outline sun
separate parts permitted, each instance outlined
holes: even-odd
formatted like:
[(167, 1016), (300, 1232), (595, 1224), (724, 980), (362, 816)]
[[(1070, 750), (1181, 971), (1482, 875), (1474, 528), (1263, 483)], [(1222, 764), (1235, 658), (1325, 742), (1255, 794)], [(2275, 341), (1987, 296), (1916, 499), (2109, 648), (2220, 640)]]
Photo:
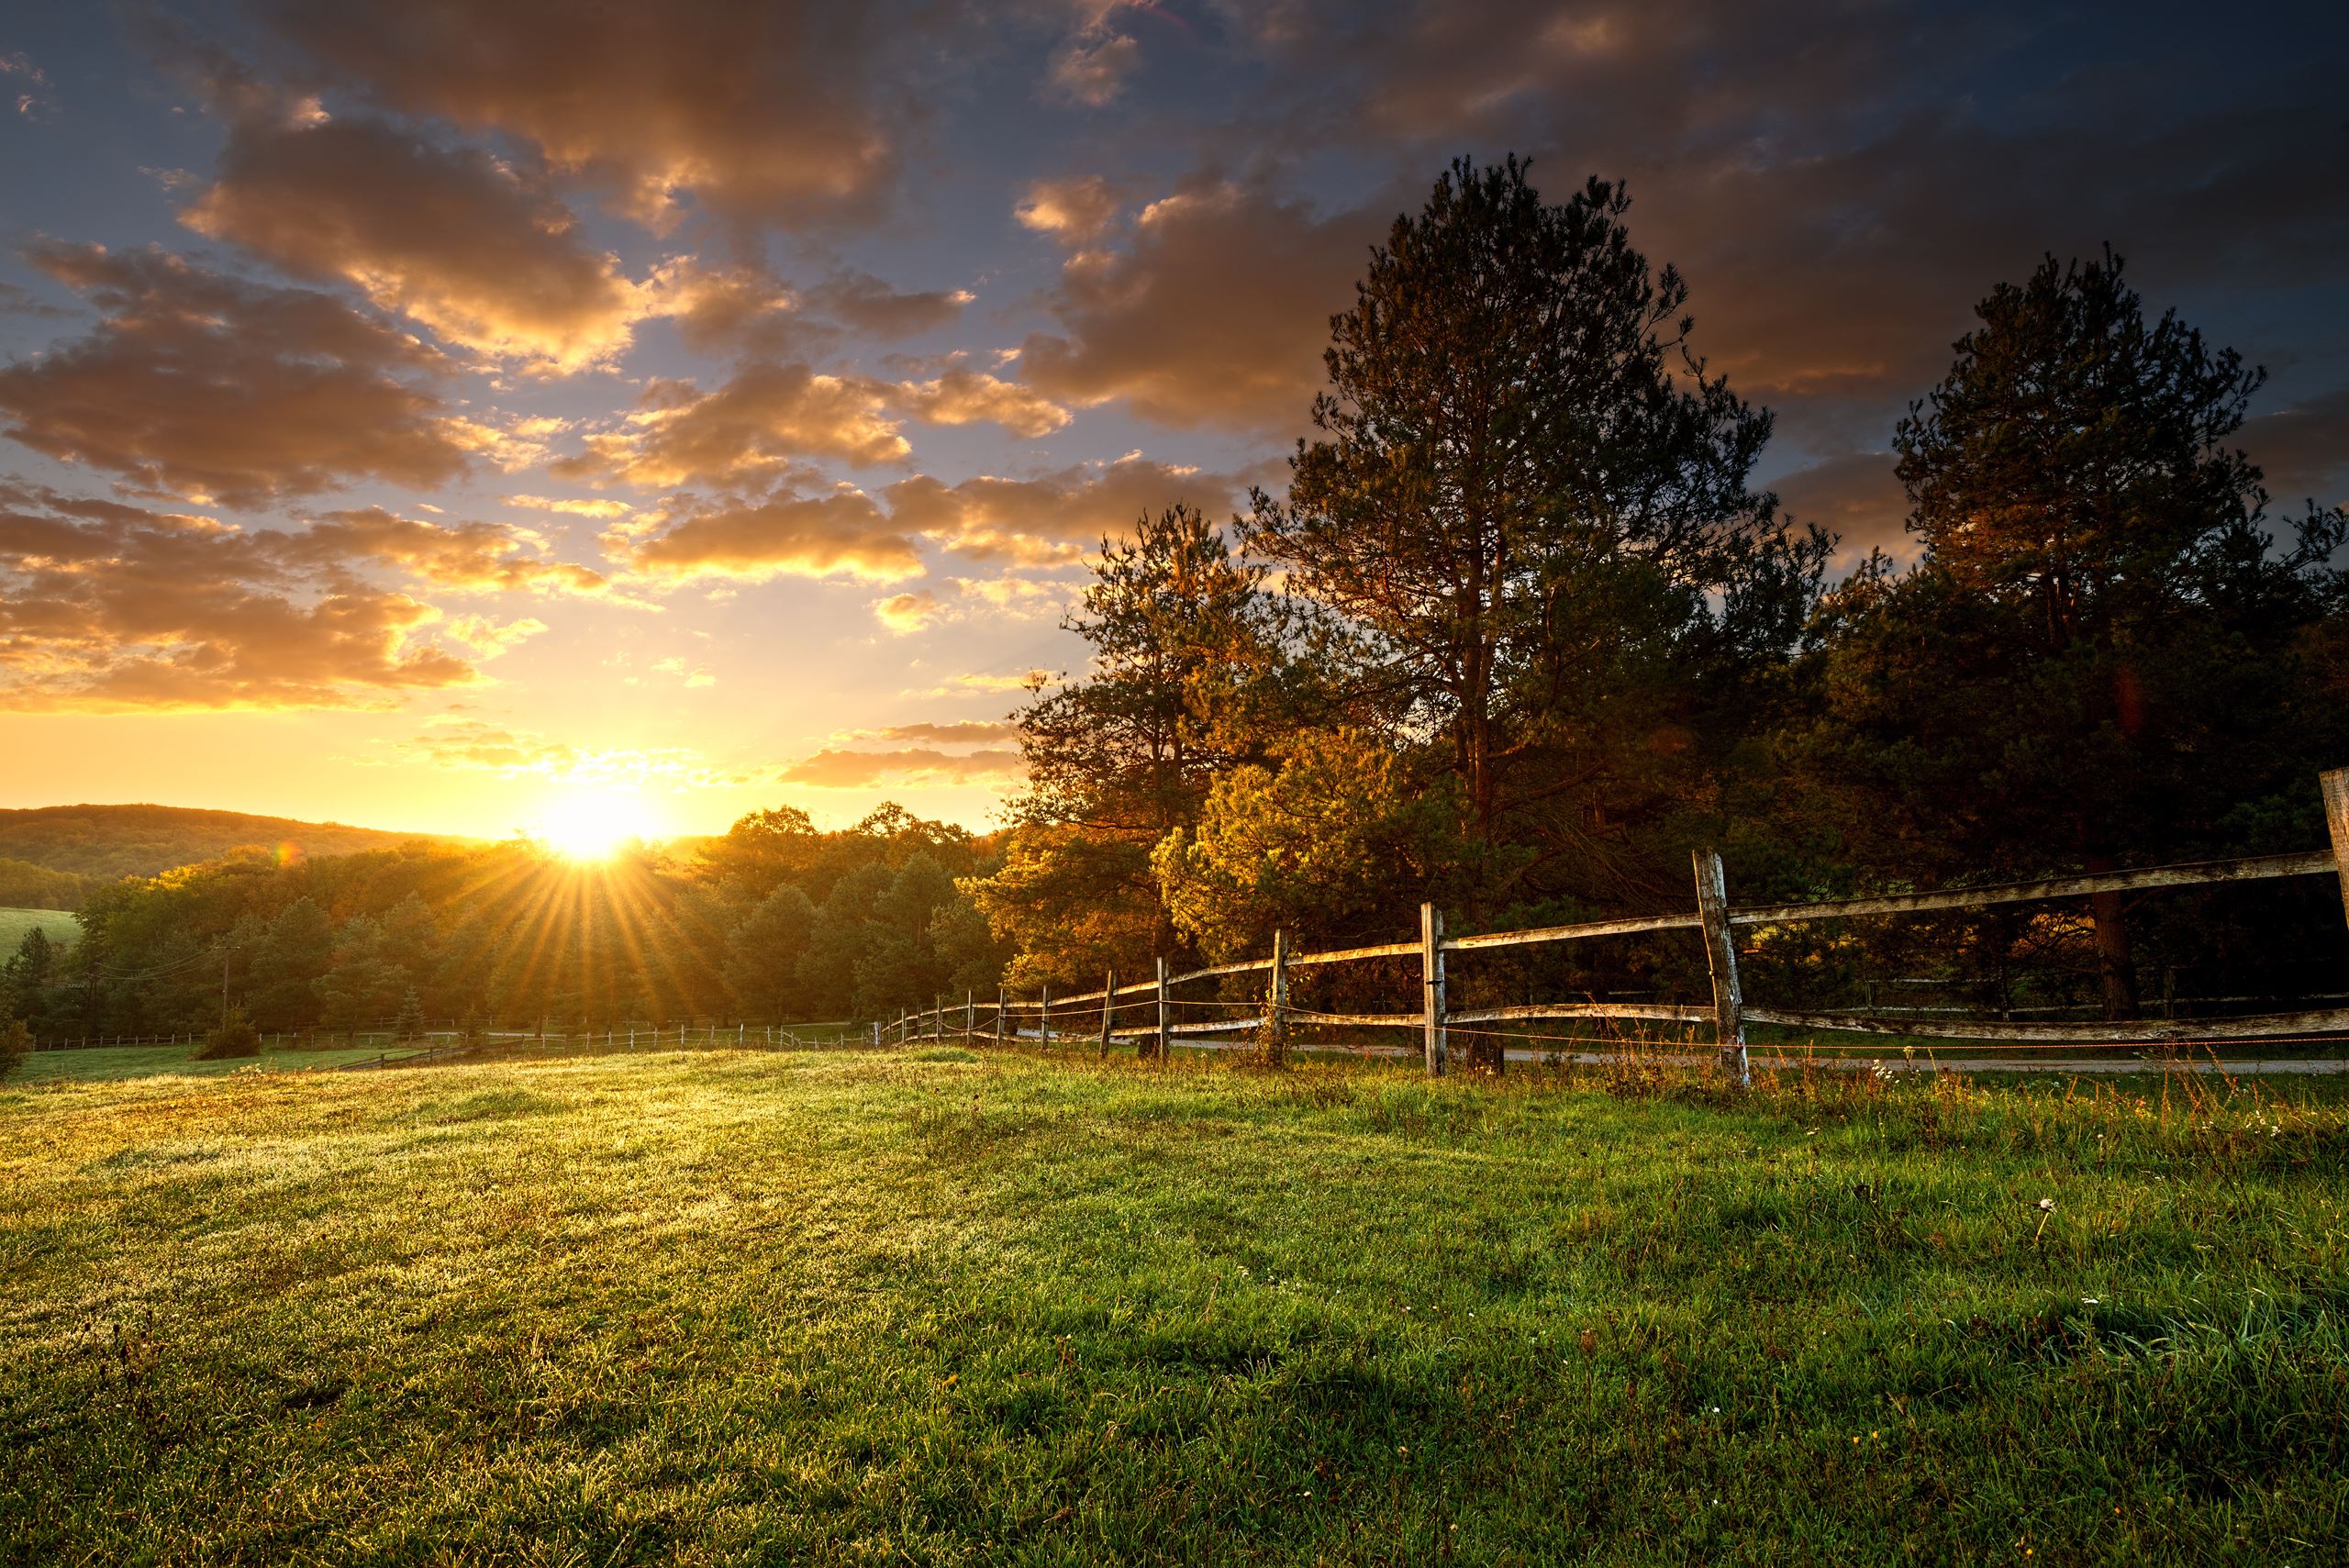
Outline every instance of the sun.
[(635, 794), (618, 791), (574, 791), (551, 798), (539, 810), (531, 835), (566, 859), (580, 862), (607, 861), (629, 844), (662, 836), (659, 815)]

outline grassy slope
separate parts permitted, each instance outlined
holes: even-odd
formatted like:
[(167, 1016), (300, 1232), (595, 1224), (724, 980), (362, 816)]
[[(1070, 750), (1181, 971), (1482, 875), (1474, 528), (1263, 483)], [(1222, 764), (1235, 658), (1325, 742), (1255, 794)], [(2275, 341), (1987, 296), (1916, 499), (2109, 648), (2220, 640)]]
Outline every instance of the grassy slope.
[(51, 1562), (1420, 1562), (1900, 1560), (2320, 1562), (2349, 1551), (2349, 1349), (2342, 1330), (2345, 1114), (2336, 1106), (2207, 1107), (1918, 1086), (1776, 1087), (1733, 1109), (1702, 1096), (1422, 1083), (1391, 1071), (1309, 1067), (1273, 1079), (1217, 1064), (1155, 1071), (939, 1051), (898, 1055), (708, 1053), (350, 1074), (50, 1084), (0, 1093), (0, 1558)]
[(0, 959), (13, 955), (29, 930), (37, 924), (44, 929), (51, 941), (70, 944), (81, 935), (81, 928), (72, 914), (59, 910), (0, 907)]

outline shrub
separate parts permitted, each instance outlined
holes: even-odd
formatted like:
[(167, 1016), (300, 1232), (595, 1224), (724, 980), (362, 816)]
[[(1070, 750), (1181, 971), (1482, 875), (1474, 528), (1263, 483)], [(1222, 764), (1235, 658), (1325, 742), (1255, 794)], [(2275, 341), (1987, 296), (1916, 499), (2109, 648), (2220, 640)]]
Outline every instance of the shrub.
[(34, 1044), (29, 1029), (23, 1021), (5, 1013), (0, 1013), (0, 1080), (5, 1080), (19, 1070), (32, 1052)]
[(208, 1061), (256, 1057), (260, 1054), (260, 1036), (239, 1009), (230, 1012), (221, 1026), (208, 1032), (202, 1044), (194, 1054), (193, 1060)]

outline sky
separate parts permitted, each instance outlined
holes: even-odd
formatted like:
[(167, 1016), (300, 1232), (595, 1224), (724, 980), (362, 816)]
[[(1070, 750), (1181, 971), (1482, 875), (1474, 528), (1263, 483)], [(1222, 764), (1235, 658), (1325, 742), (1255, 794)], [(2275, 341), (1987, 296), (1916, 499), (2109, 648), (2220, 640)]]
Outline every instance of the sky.
[(2271, 373), (2241, 439), (2280, 500), (2349, 498), (2349, 10), (2334, 6), (1748, 4), (1739, 0), (1270, 0), (575, 4), (571, 0), (252, 0), (239, 5), (0, 7), (0, 806), (139, 800), (488, 837), (591, 820), (658, 834), (718, 831), (744, 811), (789, 803), (842, 827), (884, 800), (984, 830), (1019, 780), (1012, 713), (1030, 679), (1083, 673), (1084, 645), (1061, 626), (1100, 539), (1178, 500), (1228, 517), (1255, 484), (1277, 492), (1321, 377), (1320, 352), (1372, 248), (1455, 157), (1523, 153), (1553, 199), (1594, 174), (1629, 182), (1634, 242), (1688, 279), (1694, 349), (1778, 421), (1760, 473), (1793, 516), (1838, 534), (1840, 563), (1906, 546), (1888, 449), (1897, 418), (1943, 373), (1974, 303), (2042, 258), (2120, 251), (2137, 288)]

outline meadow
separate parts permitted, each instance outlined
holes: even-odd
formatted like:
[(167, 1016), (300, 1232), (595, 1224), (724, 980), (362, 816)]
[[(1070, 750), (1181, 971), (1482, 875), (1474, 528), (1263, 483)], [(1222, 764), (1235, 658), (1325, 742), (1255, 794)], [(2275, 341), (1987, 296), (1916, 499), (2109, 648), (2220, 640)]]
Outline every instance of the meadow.
[(1740, 1097), (1700, 1076), (1646, 1070), (1431, 1084), (1396, 1067), (1303, 1062), (1284, 1073), (931, 1047), (885, 1052), (699, 1051), (384, 1070), (59, 1078), (0, 1087), (0, 1557), (38, 1562), (2320, 1562), (2349, 1556), (2349, 1345), (2343, 1293), (2349, 1113), (2330, 1085), (1905, 1082), (1842, 1073), (1787, 1076)]
[(81, 935), (81, 928), (72, 913), (55, 909), (0, 907), (0, 959), (14, 954), (27, 935), (37, 927), (44, 930), (50, 941), (70, 945)]

